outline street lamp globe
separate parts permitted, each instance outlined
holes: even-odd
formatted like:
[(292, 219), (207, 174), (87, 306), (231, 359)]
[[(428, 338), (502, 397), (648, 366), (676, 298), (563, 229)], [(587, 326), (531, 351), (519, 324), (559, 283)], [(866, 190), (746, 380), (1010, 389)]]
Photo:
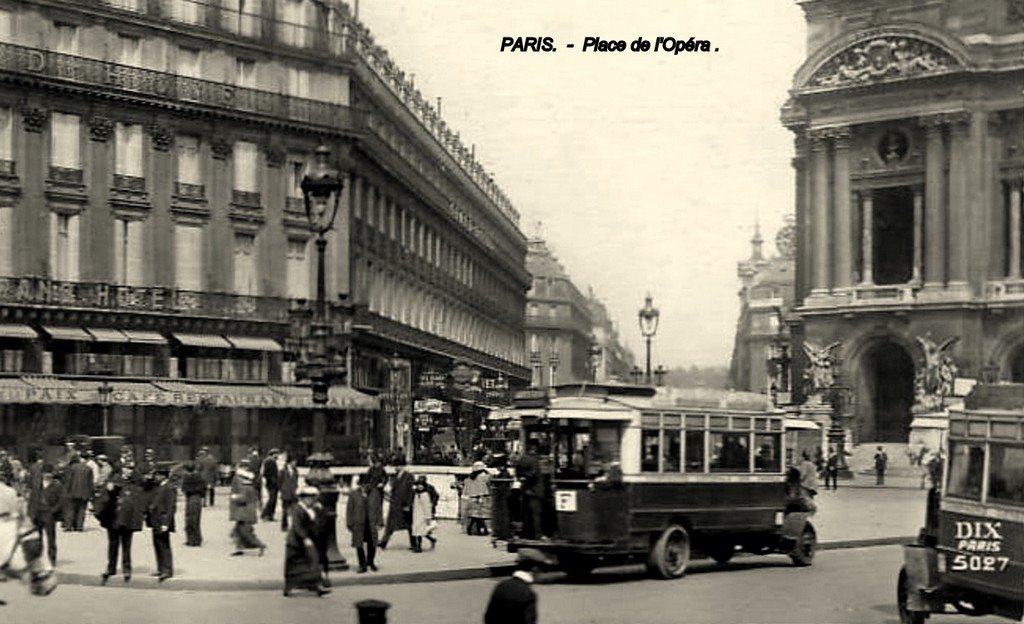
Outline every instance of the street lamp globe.
[(658, 326), (660, 313), (658, 309), (653, 306), (653, 297), (648, 293), (645, 298), (645, 303), (643, 308), (639, 311), (638, 316), (641, 333), (646, 338), (652, 337), (656, 334)]
[(338, 170), (329, 164), (331, 152), (327, 146), (321, 144), (315, 151), (313, 164), (301, 181), (300, 188), (304, 199), (306, 215), (311, 228), (320, 238), (332, 228), (340, 205), (340, 198), (344, 183)]

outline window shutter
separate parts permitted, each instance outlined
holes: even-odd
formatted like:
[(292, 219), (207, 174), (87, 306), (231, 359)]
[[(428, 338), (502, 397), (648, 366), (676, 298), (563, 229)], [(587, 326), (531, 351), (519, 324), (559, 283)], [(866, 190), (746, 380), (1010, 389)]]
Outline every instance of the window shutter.
[(257, 146), (253, 143), (241, 141), (235, 144), (233, 153), (234, 163), (234, 189), (247, 192), (257, 192)]
[(144, 251), (144, 221), (138, 220), (127, 221), (126, 269), (125, 273), (127, 285), (143, 285), (145, 264)]
[(201, 179), (199, 161), (199, 151), (198, 138), (187, 136), (179, 136), (176, 140), (178, 163), (178, 170), (177, 181), (189, 184), (201, 184)]
[(50, 274), (51, 278), (58, 280), (62, 279), (64, 270), (62, 264), (62, 257), (63, 245), (61, 244), (60, 229), (60, 214), (51, 211), (50, 216)]
[(125, 269), (126, 259), (126, 220), (115, 218), (113, 222), (114, 238), (114, 279), (115, 283), (122, 284), (126, 283)]
[(197, 291), (202, 290), (202, 229), (194, 226), (177, 225), (175, 229), (175, 250), (176, 280), (178, 288)]
[(67, 216), (67, 273), (64, 279), (71, 281), (79, 281), (80, 248), (80, 215)]
[(13, 127), (11, 109), (7, 108), (0, 108), (0, 160), (13, 160)]
[(79, 169), (79, 116), (53, 112), (51, 124), (51, 164), (55, 166), (73, 169)]

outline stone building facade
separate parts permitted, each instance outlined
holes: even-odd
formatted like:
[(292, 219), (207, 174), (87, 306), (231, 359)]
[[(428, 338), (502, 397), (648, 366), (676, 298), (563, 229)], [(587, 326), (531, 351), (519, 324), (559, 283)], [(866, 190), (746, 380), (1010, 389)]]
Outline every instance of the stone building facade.
[(530, 238), (526, 263), (527, 269), (532, 276), (532, 285), (527, 294), (525, 329), (532, 387), (541, 387), (591, 380), (593, 363), (591, 357), (593, 321), (587, 299), (572, 281), (545, 241), (539, 238)]
[[(413, 402), (421, 394), (446, 396), (454, 369), (515, 386), (528, 383), (522, 319), (529, 279), (525, 269), (526, 241), (511, 203), (458, 137), (344, 4), (288, 0), (194, 2), (189, 0), (21, 1), (0, 1), (0, 343), (0, 446), (52, 445), (68, 434), (117, 434), (138, 445), (162, 445), (161, 454), (186, 457), (200, 444), (212, 445), (225, 462), (250, 446), (289, 446), (300, 452), (326, 447), (351, 460), (367, 448), (410, 448)], [(328, 145), (345, 181), (337, 222), (327, 236), (326, 289), (334, 345), (348, 376), (332, 387), (326, 411), (313, 410), (309, 387), (295, 378), (316, 280), (315, 251), (299, 184), (319, 143)]]
[(882, 0), (851, 3), (838, 0), (799, 0), (807, 21), (807, 59), (795, 74), (789, 100), (782, 109), (782, 123), (794, 133), (797, 243), (795, 286), (797, 368), (807, 369), (808, 355), (830, 353), (839, 386), (848, 397), (846, 429), (859, 441), (906, 442), (913, 410), (931, 390), (919, 382), (931, 375), (937, 349), (952, 360), (962, 377), (1024, 379), (1024, 295), (1021, 198), (1024, 169), (1024, 105), (1024, 7), (1019, 0), (977, 2)]
[(591, 354), (591, 365), (594, 370), (594, 380), (600, 383), (627, 383), (631, 378), (631, 373), (636, 365), (635, 358), (631, 350), (622, 343), (617, 322), (613, 320), (605, 304), (592, 289), (588, 289), (587, 300), (592, 321), (594, 342)]

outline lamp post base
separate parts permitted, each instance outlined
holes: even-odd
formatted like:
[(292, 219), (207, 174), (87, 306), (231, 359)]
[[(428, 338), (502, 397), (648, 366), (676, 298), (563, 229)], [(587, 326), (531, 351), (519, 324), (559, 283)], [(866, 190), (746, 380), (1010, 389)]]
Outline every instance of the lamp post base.
[(336, 527), (337, 523), (337, 501), (340, 494), (336, 491), (322, 491), (319, 497), (325, 516), (325, 531), (324, 540), (326, 544), (326, 550), (327, 570), (346, 570), (350, 567), (346, 560), (340, 552), (337, 543)]

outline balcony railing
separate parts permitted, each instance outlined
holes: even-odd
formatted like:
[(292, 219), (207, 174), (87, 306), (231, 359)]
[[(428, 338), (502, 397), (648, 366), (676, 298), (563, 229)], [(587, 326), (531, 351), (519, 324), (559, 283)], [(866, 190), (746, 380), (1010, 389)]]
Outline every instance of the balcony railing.
[(159, 313), (176, 316), (251, 320), (283, 323), (288, 321), (289, 300), (284, 298), (266, 297), (184, 290), (160, 286), (129, 286), (92, 282), (69, 282), (36, 277), (0, 277), (0, 305), (7, 304), (102, 310), (109, 311)]
[(991, 281), (986, 284), (986, 299), (998, 301), (1017, 301), (1024, 300), (1024, 279), (1020, 278), (1007, 278), (1003, 280)]
[(261, 194), (257, 192), (244, 191), (238, 190), (232, 190), (232, 203), (238, 206), (246, 208), (257, 209), (261, 208)]
[(196, 184), (181, 182), (175, 182), (175, 196), (185, 199), (199, 200), (203, 200), (205, 196), (205, 186), (200, 184)]
[(62, 80), (102, 89), (107, 92), (113, 91), (167, 99), (193, 102), (222, 109), (265, 115), (332, 128), (352, 128), (356, 119), (350, 107), (188, 77), (88, 58), (0, 42), (0, 72), (9, 72), (31, 77)]
[(146, 186), (146, 179), (143, 177), (120, 174), (114, 174), (113, 179), (113, 187), (118, 190), (139, 193), (145, 192)]
[(64, 374), (87, 375), (144, 376), (153, 376), (155, 372), (154, 368), (156, 357), (152, 355), (118, 354), (75, 353), (64, 356)]
[(78, 185), (81, 185), (83, 180), (83, 171), (80, 169), (55, 166), (49, 166), (49, 179), (55, 182)]

